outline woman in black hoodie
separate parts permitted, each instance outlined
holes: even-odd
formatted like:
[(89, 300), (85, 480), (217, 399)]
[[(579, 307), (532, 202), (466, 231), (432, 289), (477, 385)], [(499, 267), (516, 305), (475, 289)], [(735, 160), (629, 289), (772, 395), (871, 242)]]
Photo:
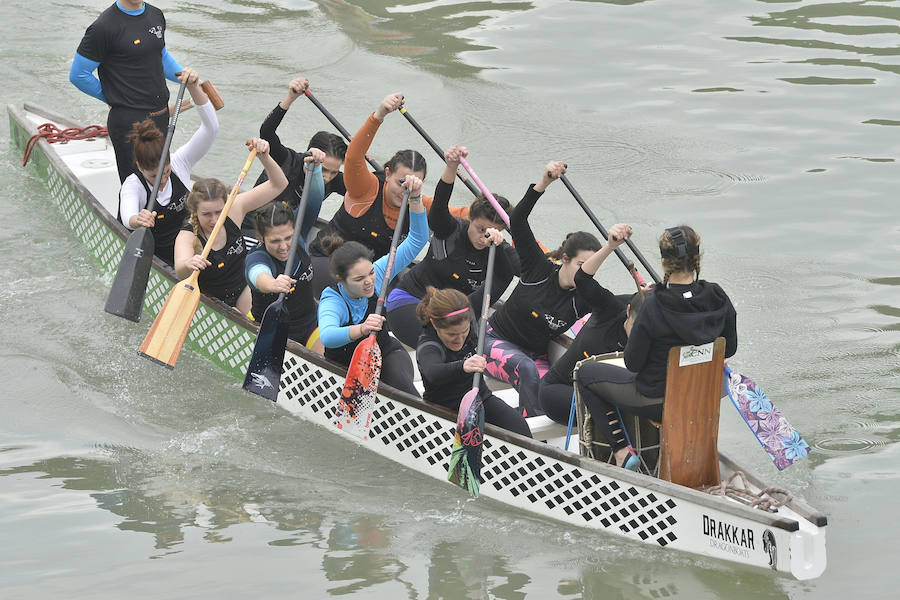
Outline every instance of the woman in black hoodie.
[(604, 363), (588, 363), (579, 370), (577, 383), (581, 396), (594, 416), (594, 421), (604, 432), (613, 449), (617, 465), (636, 471), (641, 463), (628, 444), (618, 413), (620, 407), (633, 414), (661, 421), (666, 383), (667, 360), (669, 349), (676, 346), (706, 344), (721, 336), (726, 340), (725, 356), (731, 357), (737, 349), (736, 314), (731, 302), (720, 286), (700, 279), (700, 237), (692, 228), (682, 225), (666, 230), (659, 241), (664, 277), (663, 282), (647, 297), (630, 333), (624, 352), (625, 369)]

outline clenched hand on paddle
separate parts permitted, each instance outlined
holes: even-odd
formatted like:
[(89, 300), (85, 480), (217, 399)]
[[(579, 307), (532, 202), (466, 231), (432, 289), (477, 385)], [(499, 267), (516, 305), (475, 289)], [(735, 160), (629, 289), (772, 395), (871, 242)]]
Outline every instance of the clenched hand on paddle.
[(286, 280), (281, 284), (288, 286), (288, 292), (282, 291), (276, 300), (266, 308), (261, 322), (253, 352), (246, 372), (243, 388), (273, 401), (277, 399), (283, 367), (284, 355), (289, 332), (289, 312), (284, 300), (287, 293), (291, 293), (296, 282), (293, 278), (299, 265), (293, 265), (298, 246), (302, 243), (301, 232), (306, 210), (311, 182), (316, 164), (321, 164), (326, 156), (323, 151), (312, 149), (316, 151), (314, 156), (312, 152), (305, 153), (306, 171), (302, 193), (296, 215), (289, 253), (285, 263), (285, 274), (278, 279)]
[[(139, 226), (129, 235), (106, 302), (104, 311), (139, 323), (155, 248), (155, 242), (151, 229), (155, 215), (144, 209), (138, 221)], [(182, 79), (171, 117), (151, 192), (147, 204), (148, 209), (154, 206), (162, 181), (164, 168), (169, 160), (169, 151), (175, 128), (182, 106), (182, 100), (191, 75), (196, 79), (196, 73), (187, 69), (179, 75)]]
[(421, 180), (413, 176), (408, 176), (400, 182), (405, 188), (391, 243), (388, 260), (383, 277), (375, 311), (359, 326), (366, 338), (356, 346), (347, 373), (346, 379), (334, 418), (334, 423), (338, 428), (367, 440), (379, 380), (381, 375), (381, 350), (376, 337), (384, 321), (382, 313), (391, 278), (398, 245), (411, 194), (420, 201)]
[(490, 243), (484, 283), (484, 293), (482, 303), (476, 354), (465, 362), (474, 362), (473, 388), (462, 398), (459, 408), (451, 458), (448, 470), (448, 480), (466, 489), (476, 498), (479, 494), (481, 459), (485, 418), (483, 401), (479, 393), (482, 374), (485, 367), (484, 352), (486, 329), (491, 301), (490, 288), (494, 268), (496, 243)]
[(240, 191), (240, 187), (260, 148), (267, 153), (268, 143), (262, 140), (247, 141), (251, 149), (248, 157), (200, 254), (193, 257), (188, 264), (193, 270), (187, 278), (177, 283), (173, 288), (139, 349), (140, 354), (170, 368), (174, 368), (183, 345), (193, 317), (198, 307), (201, 293), (198, 285), (199, 271), (209, 265), (208, 256)]

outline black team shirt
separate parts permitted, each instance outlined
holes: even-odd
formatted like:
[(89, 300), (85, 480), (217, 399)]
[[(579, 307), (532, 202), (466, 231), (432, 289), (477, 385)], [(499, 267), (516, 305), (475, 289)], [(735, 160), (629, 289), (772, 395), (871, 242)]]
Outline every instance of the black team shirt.
[(165, 19), (161, 10), (145, 2), (143, 14), (135, 15), (126, 14), (115, 4), (106, 9), (87, 29), (76, 51), (86, 58), (100, 63), (98, 74), (104, 96), (112, 107), (124, 107), (152, 111), (167, 105), (169, 97), (161, 58), (165, 43)]
[(510, 216), (510, 231), (521, 262), (520, 281), (505, 304), (490, 317), (489, 322), (495, 336), (513, 343), (526, 350), (545, 355), (550, 340), (569, 329), (576, 320), (588, 312), (605, 310), (609, 307), (618, 305), (614, 295), (599, 284), (593, 277), (578, 269), (574, 277), (575, 289), (566, 290), (559, 286), (558, 271), (560, 267), (545, 257), (530, 228), (527, 219), (541, 193), (535, 191), (532, 184)]

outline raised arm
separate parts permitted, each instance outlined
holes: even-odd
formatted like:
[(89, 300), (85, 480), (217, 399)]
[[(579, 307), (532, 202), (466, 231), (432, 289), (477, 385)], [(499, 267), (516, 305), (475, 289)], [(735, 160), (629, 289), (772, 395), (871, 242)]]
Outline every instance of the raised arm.
[(615, 224), (609, 231), (609, 239), (604, 246), (593, 254), (585, 261), (581, 267), (583, 271), (593, 277), (599, 268), (607, 258), (609, 256), (632, 235), (632, 229), (629, 225), (623, 224)]
[(447, 239), (456, 229), (457, 223), (451, 214), (449, 208), (449, 203), (456, 177), (456, 172), (460, 163), (460, 157), (467, 157), (467, 151), (459, 145), (455, 145), (446, 150), (444, 155), (445, 163), (445, 168), (435, 189), (434, 197), (428, 209), (428, 222), (430, 228), (438, 239)]
[(510, 216), (510, 232), (513, 239), (513, 243), (520, 258), (522, 274), (527, 274), (542, 266), (546, 258), (529, 225), (528, 218), (537, 201), (552, 181), (559, 178), (566, 170), (565, 164), (561, 161), (554, 161), (547, 164), (543, 169), (539, 181), (530, 186), (522, 200), (518, 203)]
[(287, 94), (269, 114), (260, 126), (259, 134), (261, 138), (269, 142), (270, 146), (270, 153), (274, 160), (280, 164), (284, 161), (288, 154), (288, 150), (282, 143), (276, 132), (277, 128), (281, 123), (284, 116), (294, 101), (302, 95), (308, 89), (309, 83), (307, 79), (301, 77), (293, 79), (289, 84)]
[(190, 68), (184, 68), (179, 77), (179, 81), (187, 81), (187, 88), (200, 116), (201, 122), (200, 126), (187, 143), (174, 152), (171, 159), (173, 169), (189, 177), (192, 168), (210, 149), (216, 137), (219, 127), (219, 123), (214, 109), (207, 96), (200, 86), (200, 78), (196, 71)]
[(347, 189), (344, 199), (344, 210), (351, 211), (355, 206), (364, 205), (369, 205), (373, 202), (377, 195), (379, 183), (375, 174), (368, 170), (365, 158), (374, 137), (387, 114), (394, 111), (401, 105), (403, 97), (399, 92), (385, 97), (376, 109), (368, 118), (349, 144), (345, 157), (344, 174), (344, 182)]
[[(395, 260), (391, 276), (391, 280), (416, 257), (426, 245), (428, 241), (428, 228), (427, 215), (421, 200), (421, 192), (422, 180), (411, 174), (406, 176), (406, 180), (402, 186), (410, 190), (409, 205), (409, 217), (410, 221), (409, 234), (397, 247)], [(390, 256), (386, 255), (378, 259), (375, 263), (375, 267), (377, 274), (376, 289), (380, 289), (383, 276)]]
[(257, 156), (262, 164), (269, 179), (246, 192), (240, 193), (235, 200), (234, 204), (230, 211), (229, 218), (237, 224), (242, 223), (244, 218), (247, 213), (260, 207), (277, 197), (287, 185), (288, 181), (281, 168), (268, 153), (269, 147), (268, 142), (259, 138), (255, 138), (247, 142), (247, 146), (257, 150)]

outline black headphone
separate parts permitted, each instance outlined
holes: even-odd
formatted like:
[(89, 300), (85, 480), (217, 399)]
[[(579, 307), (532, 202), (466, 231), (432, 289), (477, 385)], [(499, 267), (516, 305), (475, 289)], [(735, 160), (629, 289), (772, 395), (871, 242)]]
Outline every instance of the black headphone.
[(674, 246), (674, 249), (660, 249), (661, 258), (682, 258), (688, 255), (699, 255), (699, 250), (696, 246), (689, 249), (687, 243), (683, 230), (679, 227), (672, 227), (665, 230), (668, 234)]

